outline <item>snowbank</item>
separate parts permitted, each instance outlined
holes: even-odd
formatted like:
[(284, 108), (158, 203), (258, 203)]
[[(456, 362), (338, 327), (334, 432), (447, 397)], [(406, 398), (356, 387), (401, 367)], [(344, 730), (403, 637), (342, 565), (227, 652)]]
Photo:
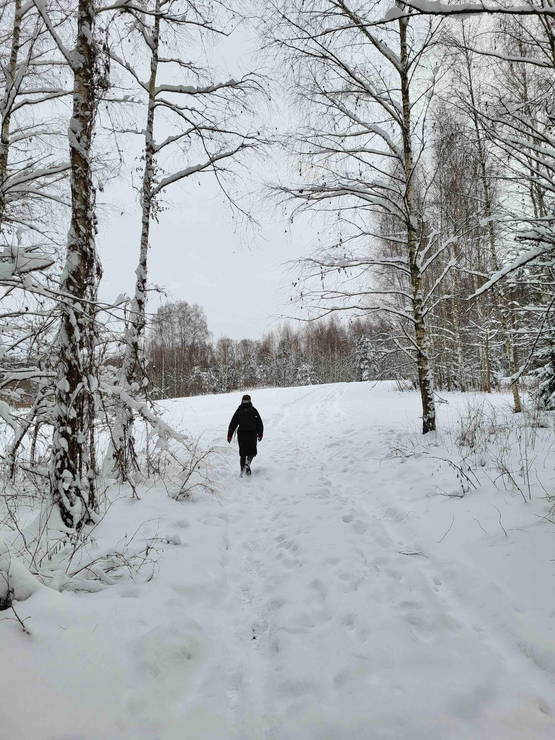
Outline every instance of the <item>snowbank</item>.
[(37, 580), (22, 563), (10, 556), (12, 555), (5, 553), (0, 555), (0, 604), (4, 604), (5, 607), (10, 605), (11, 600), (20, 601), (24, 601), (37, 591), (41, 586)]

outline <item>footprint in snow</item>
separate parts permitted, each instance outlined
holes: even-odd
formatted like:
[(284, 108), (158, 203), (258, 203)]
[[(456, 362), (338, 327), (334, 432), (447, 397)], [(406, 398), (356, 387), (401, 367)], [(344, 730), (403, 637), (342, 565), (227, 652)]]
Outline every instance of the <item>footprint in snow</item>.
[[(161, 680), (167, 691), (174, 682), (176, 671), (182, 679), (184, 668), (198, 665), (200, 657), (206, 652), (206, 641), (202, 627), (192, 619), (184, 618), (179, 626), (175, 625), (164, 625), (150, 630), (145, 634), (133, 640), (131, 645), (139, 666), (146, 674)], [(178, 687), (173, 687), (176, 693), (181, 691), (181, 680)]]
[(281, 534), (274, 537), (274, 541), (275, 541), (278, 548), (287, 550), (296, 553), (299, 551), (299, 546), (294, 540), (288, 539), (285, 535)]
[(387, 571), (387, 575), (396, 581), (400, 582), (404, 580), (405, 576), (402, 572), (392, 568)]
[(398, 510), (392, 507), (388, 507), (384, 512), (384, 517), (394, 522), (399, 523), (405, 520), (408, 515), (404, 512)]
[(325, 584), (319, 579), (317, 578), (312, 580), (309, 584), (309, 586), (317, 596), (320, 601), (325, 601), (327, 597), (327, 590)]
[(228, 518), (227, 514), (220, 513), (216, 514), (211, 514), (202, 519), (201, 523), (208, 525), (220, 525), (229, 521), (229, 516)]
[(242, 543), (242, 548), (247, 551), (250, 552), (260, 552), (262, 548), (260, 544), (261, 543), (259, 543), (255, 541), (246, 541)]
[(388, 565), (391, 561), (386, 557), (377, 557), (372, 561), (372, 565), (374, 569), (378, 572), (382, 572), (384, 566)]
[(413, 612), (408, 612), (404, 617), (406, 621), (410, 626), (410, 630), (414, 637), (420, 641), (426, 643), (430, 643), (437, 639), (437, 631), (431, 621), (424, 615)]
[(316, 489), (312, 494), (312, 497), (318, 499), (322, 500), (326, 500), (330, 498), (330, 492), (331, 494), (330, 488), (326, 487)]
[(267, 602), (266, 608), (270, 612), (277, 611), (284, 607), (288, 603), (286, 599), (278, 597), (276, 597)]
[(167, 544), (178, 546), (181, 546), (183, 543), (180, 536), (176, 534), (172, 535), (166, 535), (163, 539), (163, 541)]
[(296, 558), (292, 558), (284, 555), (283, 559), (283, 563), (290, 569), (294, 569), (299, 568), (301, 567), (303, 563), (300, 559)]
[(354, 532), (358, 534), (363, 534), (367, 532), (368, 528), (368, 524), (361, 519), (355, 519), (354, 513), (349, 513), (342, 516), (342, 521), (347, 524), (351, 524)]
[(123, 598), (137, 598), (140, 596), (140, 592), (139, 588), (135, 587), (126, 587), (120, 591), (119, 595)]
[(344, 614), (342, 618), (342, 622), (345, 627), (349, 630), (354, 629), (356, 621), (356, 617), (353, 612), (349, 612)]
[(343, 572), (338, 574), (340, 579), (343, 581), (343, 585), (342, 590), (346, 593), (357, 591), (360, 585), (364, 581), (363, 577), (355, 575), (351, 573)]
[(361, 681), (366, 681), (371, 670), (371, 669), (367, 661), (367, 656), (357, 656), (358, 660), (356, 662), (352, 661), (349, 666), (335, 675), (333, 679), (333, 685), (336, 689), (340, 690), (346, 687), (350, 684), (357, 686), (360, 685)]
[(318, 686), (312, 682), (308, 681), (290, 679), (281, 683), (278, 687), (278, 691), (282, 696), (296, 699), (300, 696), (307, 695), (314, 695), (318, 693)]
[(368, 529), (368, 525), (364, 522), (361, 520), (357, 520), (352, 523), (352, 528), (354, 532), (358, 534), (362, 534), (366, 533)]

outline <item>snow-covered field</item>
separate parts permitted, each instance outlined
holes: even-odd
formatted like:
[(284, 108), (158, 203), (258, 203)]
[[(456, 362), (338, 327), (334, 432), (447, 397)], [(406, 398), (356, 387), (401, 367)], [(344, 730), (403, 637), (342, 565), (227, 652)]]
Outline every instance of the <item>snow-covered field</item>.
[[(511, 450), (527, 457), (536, 477), (521, 481), (522, 494), (494, 469), (493, 458), (507, 460), (492, 433), (491, 448), (471, 453), (478, 477), (462, 462), (451, 433), (471, 396), (447, 393), (440, 407), (441, 434), (422, 438), (419, 431), (419, 400), (415, 393), (401, 393), (384, 383), (336, 385), (253, 391), (253, 401), (267, 426), (251, 479), (239, 479), (237, 448), (225, 444), (226, 427), (241, 394), (199, 397), (165, 402), (168, 420), (216, 447), (212, 474), (216, 493), (180, 503), (169, 498), (164, 488), (144, 486), (140, 503), (130, 501), (126, 490), (113, 489), (114, 504), (94, 534), (98, 551), (136, 533), (131, 546), (142, 547), (149, 538), (157, 547), (155, 567), (145, 566), (138, 576), (89, 595), (41, 588), (16, 608), (32, 635), (25, 635), (14, 620), (0, 621), (0, 740), (458, 740), (547, 740), (555, 738), (555, 530), (542, 487), (554, 494), (553, 428), (539, 429), (540, 441), (532, 449), (523, 437)], [(505, 395), (487, 398), (512, 425)]]

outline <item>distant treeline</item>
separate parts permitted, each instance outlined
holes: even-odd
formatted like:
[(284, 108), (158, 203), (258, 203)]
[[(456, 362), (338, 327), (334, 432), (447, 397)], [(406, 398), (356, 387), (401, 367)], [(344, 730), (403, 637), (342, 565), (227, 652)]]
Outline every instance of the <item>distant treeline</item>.
[[(257, 340), (248, 339), (236, 340), (225, 338), (212, 342), (205, 315), (201, 307), (181, 301), (164, 305), (158, 309), (152, 324), (148, 344), (148, 371), (155, 397), (163, 398), (229, 391), (236, 389), (266, 386), (284, 386), (369, 380), (380, 376), (384, 369), (379, 367), (377, 346), (383, 343), (384, 326), (359, 319), (346, 325), (335, 318), (292, 325), (287, 323)], [(394, 376), (394, 371), (390, 370), (388, 377)]]
[[(181, 301), (164, 304), (158, 309), (151, 322), (147, 347), (148, 374), (153, 398), (167, 398), (221, 392), (265, 386), (278, 387), (384, 379), (397, 379), (406, 387), (418, 387), (413, 363), (399, 347), (398, 331), (387, 318), (354, 319), (347, 323), (334, 316), (312, 322), (286, 323), (256, 340), (222, 338), (212, 341), (205, 314), (200, 306)], [(509, 374), (503, 342), (499, 339), (490, 343), (490, 366), (486, 375), (483, 370), (483, 354), (469, 336), (463, 348), (449, 341), (450, 337), (436, 330), (431, 336), (435, 367), (434, 384), (438, 390), (495, 390)]]

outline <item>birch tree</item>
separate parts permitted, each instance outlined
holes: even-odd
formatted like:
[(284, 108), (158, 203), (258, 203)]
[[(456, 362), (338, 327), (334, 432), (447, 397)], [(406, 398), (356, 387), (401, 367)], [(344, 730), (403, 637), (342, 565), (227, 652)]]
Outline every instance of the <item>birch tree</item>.
[[(521, 411), (519, 379), (523, 372), (535, 368), (540, 353), (546, 354), (549, 366), (553, 343), (550, 299), (553, 288), (553, 241), (550, 235), (553, 209), (552, 188), (553, 159), (550, 132), (554, 104), (552, 92), (554, 80), (552, 22), (545, 18), (512, 19), (504, 14), (502, 22), (490, 24), (491, 35), (495, 34), (495, 47), (488, 33), (480, 46), (471, 40), (464, 22), (456, 32), (459, 40), (452, 42), (462, 56), (462, 66), (457, 77), (459, 90), (462, 82), (464, 94), (459, 96), (459, 106), (466, 114), (471, 124), (480, 166), (481, 208), (487, 228), (488, 245), (485, 281), (471, 293), (482, 298), (489, 293), (493, 295), (496, 314), (503, 334), (507, 367), (513, 393), (515, 411)], [(495, 84), (481, 83), (481, 93), (476, 80), (485, 64), (495, 71)], [(495, 206), (492, 193), (500, 189), (503, 203)]]
[(70, 50), (58, 33), (47, 10), (40, 0), (33, 0), (44, 22), (70, 69), (73, 79), (73, 106), (68, 128), (70, 166), (71, 214), (65, 263), (60, 283), (60, 327), (55, 345), (56, 357), (55, 403), (50, 482), (52, 499), (58, 507), (61, 519), (70, 532), (77, 531), (92, 519), (97, 508), (95, 444), (95, 408), (98, 379), (95, 363), (96, 311), (97, 286), (101, 271), (96, 251), (95, 190), (92, 177), (92, 144), (99, 92), (103, 82), (100, 76), (99, 49), (95, 34), (97, 11), (95, 0), (79, 0), (76, 10), (74, 46)]
[[(16, 473), (16, 454), (32, 427), (35, 440), (40, 423), (48, 416), (46, 400), (52, 377), (47, 346), (52, 336), (58, 287), (54, 267), (62, 238), (61, 228), (68, 204), (66, 190), (69, 161), (57, 152), (64, 149), (64, 135), (58, 130), (63, 101), (69, 94), (64, 60), (34, 4), (13, 0), (2, 3), (0, 14), (0, 34), (2, 41), (0, 72), (0, 289), (0, 323), (2, 338), (0, 365), (0, 390), (4, 405), (3, 420), (12, 428), (13, 436), (6, 453), (8, 475), (13, 479)], [(67, 12), (48, 3), (46, 7), (55, 27), (60, 28), (67, 21)], [(22, 402), (29, 403), (29, 411), (20, 408)]]
[[(435, 430), (436, 422), (427, 316), (438, 298), (440, 280), (425, 293), (424, 273), (446, 247), (425, 237), (422, 193), (426, 190), (419, 167), (425, 146), (424, 124), (434, 77), (424, 73), (423, 57), (436, 35), (435, 24), (424, 24), (414, 30), (407, 14), (390, 26), (373, 31), (372, 24), (384, 7), (378, 2), (371, 6), (340, 0), (312, 0), (299, 7), (294, 3), (274, 3), (274, 37), (279, 48), (289, 56), (300, 92), (312, 112), (310, 124), (299, 138), (301, 167), (311, 178), (298, 187), (285, 186), (280, 190), (307, 207), (339, 213), (344, 232), (335, 247), (312, 260), (316, 275), (327, 276), (347, 270), (347, 281), (341, 287), (315, 290), (321, 301), (328, 304), (327, 312), (348, 308), (366, 312), (385, 310), (397, 318), (406, 343), (402, 348), (409, 352), (415, 364), (422, 403), (423, 433)], [(357, 289), (350, 278), (355, 271), (363, 272), (367, 283)], [(396, 255), (382, 255), (380, 247), (386, 241), (397, 246)], [(381, 272), (385, 284), (377, 286), (373, 271)], [(358, 241), (363, 247), (353, 248)]]
[[(148, 77), (143, 80), (135, 65), (123, 55), (114, 54), (115, 61), (131, 76), (146, 99), (145, 125), (141, 133), (144, 137), (143, 170), (140, 192), (141, 224), (138, 261), (134, 294), (130, 307), (126, 329), (124, 356), (118, 385), (123, 395), (129, 392), (145, 394), (148, 381), (145, 369), (144, 338), (146, 319), (147, 282), (151, 224), (157, 213), (157, 204), (171, 186), (203, 173), (212, 173), (220, 180), (226, 162), (235, 160), (248, 149), (256, 147), (261, 141), (257, 132), (250, 133), (237, 117), (247, 112), (249, 97), (260, 89), (255, 76), (250, 74), (238, 79), (215, 80), (208, 69), (182, 57), (179, 44), (169, 42), (174, 34), (178, 40), (188, 33), (190, 46), (199, 45), (202, 36), (224, 35), (225, 17), (230, 16), (223, 4), (174, 0), (153, 0), (139, 7), (127, 6), (126, 11), (144, 41), (144, 50), (149, 58)], [(130, 471), (137, 468), (133, 434), (133, 410), (122, 401), (114, 432), (114, 458), (120, 479), (128, 479)], [(166, 136), (157, 135), (157, 122), (162, 113), (165, 117), (165, 124), (171, 123), (173, 130)], [(162, 162), (166, 161), (179, 162), (180, 167), (164, 173)], [(174, 46), (174, 54), (166, 52)]]
[[(500, 215), (496, 214), (495, 183), (501, 173), (493, 170), (491, 153), (488, 149), (488, 141), (481, 118), (480, 111), (483, 107), (473, 68), (475, 54), (469, 46), (467, 29), (463, 21), (460, 29), (462, 62), (458, 70), (457, 81), (457, 95), (460, 107), (466, 112), (471, 128), (478, 168), (478, 180), (480, 187), (479, 210), (486, 227), (487, 258), (484, 267), (487, 274), (499, 271), (501, 264), (499, 244), (500, 240)], [(492, 290), (494, 298), (494, 308), (502, 329), (508, 374), (512, 379), (511, 386), (513, 397), (513, 406), (515, 413), (522, 411), (518, 376), (517, 321), (514, 302), (509, 293), (510, 287), (500, 284)]]
[(553, 186), (555, 171), (555, 138), (552, 133), (555, 117), (555, 19), (540, 17), (523, 19), (504, 19), (498, 24), (503, 45), (500, 51), (505, 58), (498, 62), (501, 83), (497, 91), (495, 108), (482, 112), (491, 138), (509, 160), (506, 179), (510, 189), (518, 195), (519, 206), (510, 210), (516, 226), (512, 259), (527, 265), (522, 269), (512, 270), (493, 287), (513, 286), (513, 292), (523, 292), (526, 297), (519, 307), (521, 333), (528, 339), (528, 348), (519, 368), (514, 369), (516, 377), (540, 363), (540, 398), (547, 407), (555, 407), (555, 193)]
[[(490, 108), (482, 107), (478, 112), (481, 125), (508, 163), (506, 180), (520, 183), (529, 194), (532, 206), (531, 213), (514, 214), (515, 240), (523, 249), (499, 266), (476, 292), (476, 296), (503, 284), (509, 276), (522, 275), (524, 270), (539, 271), (545, 298), (543, 309), (535, 322), (537, 329), (530, 352), (512, 378), (513, 384), (529, 365), (538, 348), (544, 365), (541, 371), (542, 383), (541, 397), (546, 405), (555, 406), (555, 331), (553, 327), (553, 300), (555, 253), (555, 203), (553, 198), (554, 152), (553, 125), (553, 85), (555, 81), (555, 8), (550, 0), (529, 0), (520, 4), (465, 3), (458, 7), (437, 1), (409, 0), (406, 4), (411, 11), (423, 16), (437, 16), (453, 19), (458, 15), (492, 16), (501, 20), (495, 30), (502, 40), (500, 48), (495, 44), (475, 49), (476, 43), (465, 45), (479, 52), (487, 62), (490, 74), (493, 68), (505, 84), (492, 97), (493, 104)], [(384, 21), (400, 16), (400, 9), (396, 5), (387, 12)], [(516, 102), (513, 95), (505, 95), (510, 88), (519, 88)], [(535, 77), (534, 93), (528, 83)]]

